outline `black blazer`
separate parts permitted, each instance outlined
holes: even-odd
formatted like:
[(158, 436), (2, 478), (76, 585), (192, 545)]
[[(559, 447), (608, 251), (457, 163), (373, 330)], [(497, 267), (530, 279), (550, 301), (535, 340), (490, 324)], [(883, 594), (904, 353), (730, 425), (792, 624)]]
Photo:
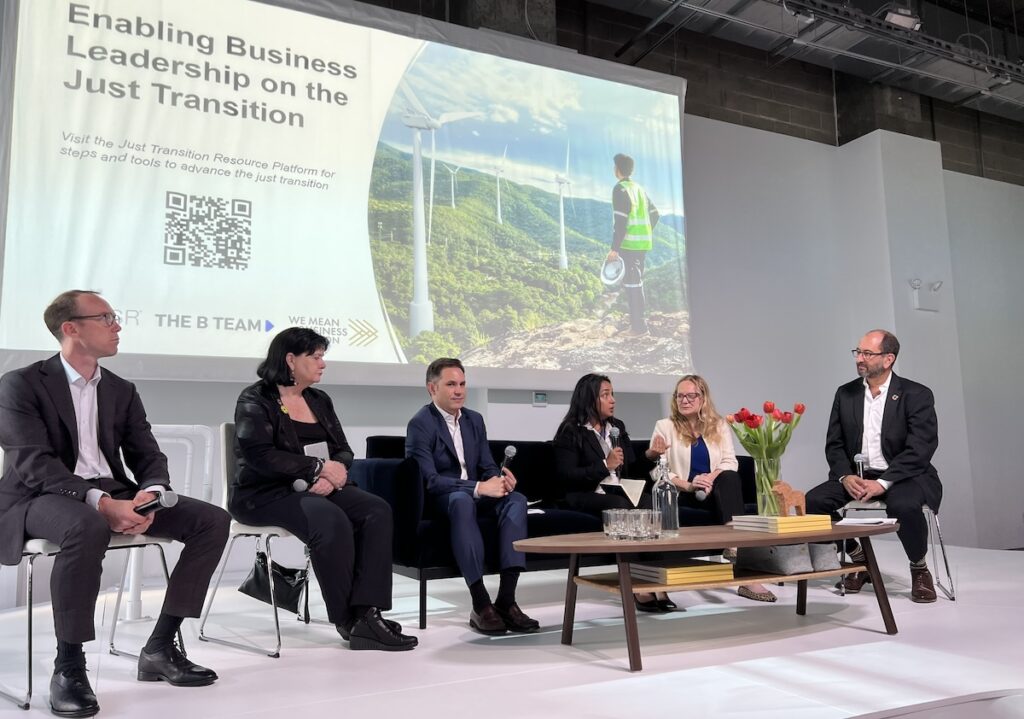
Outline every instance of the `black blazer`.
[[(317, 465), (316, 458), (305, 456), (291, 418), (283, 412), (277, 387), (260, 381), (244, 389), (236, 402), (234, 450), (237, 464), (235, 476), (229, 487), (228, 509), (234, 514), (236, 509), (254, 509), (292, 493), (291, 484), (296, 479), (305, 479), (311, 482)], [(311, 387), (303, 391), (303, 396), (314, 415), (326, 432), (330, 458), (351, 467), (354, 457), (330, 398), (325, 392)]]
[[(937, 512), (942, 493), (941, 484), (936, 470), (931, 461), (938, 444), (937, 425), (933, 394), (927, 386), (899, 377), (893, 372), (883, 412), (881, 431), (881, 450), (889, 466), (880, 478), (894, 483), (908, 480), (916, 482), (922, 487), (929, 506)], [(856, 474), (855, 455), (861, 452), (864, 422), (864, 393), (863, 380), (859, 378), (839, 387), (836, 393), (830, 417), (826, 441), (826, 457), (830, 470), (830, 479), (837, 480), (846, 475)]]
[[(78, 456), (77, 422), (66, 374), (58, 354), (48, 359), (5, 374), (0, 380), (0, 445), (5, 451), (3, 476), (0, 480), (0, 564), (18, 564), (25, 539), (24, 524), (28, 500), (50, 492), (84, 502), (88, 489), (97, 488), (97, 484), (74, 474)], [(134, 490), (155, 486), (170, 487), (167, 461), (153, 435), (143, 405), (134, 385), (104, 368), (97, 388), (98, 444), (115, 480)], [(122, 454), (135, 479), (129, 479), (121, 459)]]
[[(565, 492), (593, 492), (601, 481), (607, 478), (609, 474), (605, 461), (605, 454), (600, 442), (594, 432), (588, 428), (565, 422), (558, 428), (553, 442), (556, 474)], [(615, 417), (610, 417), (608, 421), (619, 429), (620, 433), (618, 443), (623, 448), (624, 463), (618, 470), (620, 477), (630, 477), (637, 460), (632, 447), (630, 438), (623, 422)]]

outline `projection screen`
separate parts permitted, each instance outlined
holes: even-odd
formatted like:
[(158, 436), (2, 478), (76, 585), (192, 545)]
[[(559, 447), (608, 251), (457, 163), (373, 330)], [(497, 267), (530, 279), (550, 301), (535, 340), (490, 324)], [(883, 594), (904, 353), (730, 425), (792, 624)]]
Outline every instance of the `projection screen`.
[[(6, 189), (0, 327), (4, 370), (57, 346), (41, 322), (42, 309), (59, 291), (74, 287), (100, 290), (122, 315), (120, 368), (146, 378), (248, 379), (274, 333), (293, 324), (312, 327), (331, 339), (332, 382), (410, 383), (420, 381), (423, 365), (438, 356), (455, 356), (489, 373), (491, 386), (561, 387), (584, 371), (596, 370), (656, 377), (690, 370), (681, 143), (684, 81), (585, 58), (549, 46), (374, 10), (311, 4), (318, 14), (251, 1), (61, 0), (10, 4), (4, 17), (3, 74)], [(613, 156), (619, 152), (635, 158), (634, 178), (660, 215), (643, 269), (649, 337), (629, 337), (625, 292), (602, 282), (601, 272), (612, 241)]]

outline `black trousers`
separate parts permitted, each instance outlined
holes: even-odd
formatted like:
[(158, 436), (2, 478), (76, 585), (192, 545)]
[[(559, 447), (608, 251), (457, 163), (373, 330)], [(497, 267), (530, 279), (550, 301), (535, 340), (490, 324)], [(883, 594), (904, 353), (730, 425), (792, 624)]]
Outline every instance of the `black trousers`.
[[(31, 538), (42, 538), (58, 544), (62, 551), (55, 556), (50, 582), (56, 639), (70, 643), (83, 643), (95, 638), (94, 617), (102, 570), (102, 561), (113, 533), (103, 515), (84, 502), (57, 494), (45, 494), (31, 500), (26, 515), (26, 535)], [(206, 502), (179, 495), (177, 506), (157, 511), (147, 536), (173, 539), (184, 543), (184, 548), (170, 578), (161, 612), (180, 617), (196, 617), (200, 615), (210, 579), (220, 559), (227, 540), (230, 518), (224, 510)], [(101, 480), (99, 486), (116, 499), (130, 499), (137, 493), (112, 480)]]
[(351, 608), (356, 605), (390, 609), (392, 598), (392, 518), (390, 505), (379, 497), (350, 484), (324, 498), (308, 492), (296, 492), (257, 508), (236, 512), (236, 518), (244, 523), (281, 526), (291, 532), (309, 547), (311, 562), (322, 592), (330, 621), (338, 626), (352, 620)]
[(742, 495), (741, 478), (737, 471), (730, 470), (724, 470), (716, 477), (711, 491), (703, 501), (697, 499), (696, 494), (691, 492), (680, 492), (679, 499), (680, 507), (684, 506), (713, 511), (717, 524), (724, 524), (732, 520), (733, 516), (745, 513)]
[[(921, 508), (927, 503), (924, 491), (915, 481), (907, 479), (894, 484), (879, 498), (886, 502), (886, 516), (896, 519), (900, 526), (897, 534), (910, 561), (915, 562), (921, 561), (927, 553), (927, 522)], [(807, 513), (820, 514), (830, 514), (835, 522), (840, 518), (837, 510), (853, 499), (839, 481), (828, 480), (809, 491), (806, 496)]]
[(621, 249), (619, 254), (623, 261), (625, 266), (623, 281), (623, 287), (626, 294), (630, 317), (630, 324), (633, 331), (639, 332), (646, 331), (647, 327), (646, 318), (646, 302), (643, 279), (647, 251)]

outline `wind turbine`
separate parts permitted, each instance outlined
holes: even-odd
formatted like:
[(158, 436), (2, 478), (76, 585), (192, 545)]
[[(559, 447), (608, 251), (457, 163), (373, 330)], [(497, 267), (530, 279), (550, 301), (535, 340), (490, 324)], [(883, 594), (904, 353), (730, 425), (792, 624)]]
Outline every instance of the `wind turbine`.
[(423, 192), (421, 135), (423, 130), (431, 131), (431, 211), (432, 207), (435, 134), (437, 129), (450, 122), (483, 116), (478, 112), (454, 112), (444, 113), (435, 118), (430, 115), (416, 97), (408, 83), (403, 79), (398, 86), (410, 108), (402, 117), (402, 123), (413, 131), (413, 245), (414, 263), (413, 296), (410, 303), (409, 320), (409, 337), (415, 337), (422, 332), (434, 330), (433, 309), (429, 296), (427, 256), (426, 252), (427, 238)]
[(450, 173), (451, 197), (451, 208), (455, 209), (455, 192), (457, 184), (457, 174), (462, 168), (460, 165), (453, 168), (445, 163), (441, 163), (444, 168)]
[(502, 159), (499, 165), (495, 166), (496, 194), (496, 217), (498, 224), (503, 224), (501, 208), (501, 201), (500, 182), (504, 175), (504, 168), (507, 156), (507, 151), (508, 147), (506, 143), (504, 149)]
[(560, 236), (560, 244), (559, 269), (568, 269), (567, 257), (565, 235), (565, 225), (564, 198), (567, 188), (571, 186), (571, 182), (569, 178), (569, 158), (570, 144), (567, 139), (566, 152), (565, 169), (563, 174), (555, 174), (555, 181), (558, 186), (559, 202)]

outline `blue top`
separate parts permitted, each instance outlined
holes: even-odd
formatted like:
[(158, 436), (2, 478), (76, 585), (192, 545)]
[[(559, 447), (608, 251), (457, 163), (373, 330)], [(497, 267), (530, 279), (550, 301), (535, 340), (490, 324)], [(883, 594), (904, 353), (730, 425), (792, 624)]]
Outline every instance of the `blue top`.
[(700, 437), (695, 444), (691, 446), (690, 467), (688, 481), (692, 481), (694, 477), (700, 474), (706, 474), (711, 472), (709, 451), (703, 437)]

